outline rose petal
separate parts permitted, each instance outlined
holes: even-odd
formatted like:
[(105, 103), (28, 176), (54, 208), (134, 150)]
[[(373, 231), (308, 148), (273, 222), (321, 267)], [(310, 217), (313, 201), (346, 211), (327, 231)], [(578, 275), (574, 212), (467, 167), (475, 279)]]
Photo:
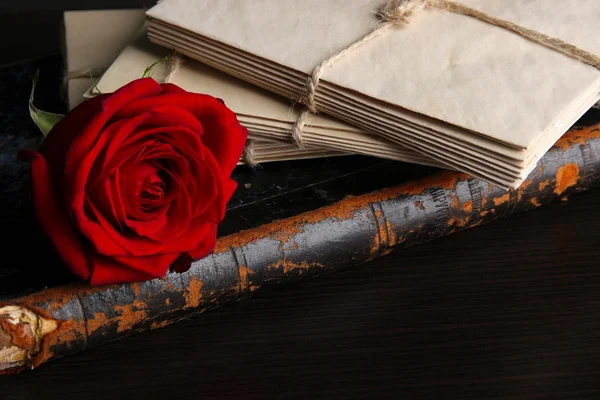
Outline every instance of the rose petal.
[(167, 272), (170, 266), (181, 253), (168, 253), (166, 254), (159, 254), (150, 256), (136, 257), (115, 257), (115, 261), (129, 267), (129, 268), (134, 269), (148, 273), (155, 277), (163, 277)]
[[(101, 103), (103, 110), (91, 119), (81, 134), (74, 138), (66, 157), (64, 182), (65, 188), (65, 199), (74, 210), (82, 210), (83, 206), (85, 187), (88, 176), (94, 160), (88, 156), (94, 145), (104, 137), (101, 133), (104, 126), (117, 112), (127, 104), (139, 98), (155, 95), (160, 92), (160, 85), (151, 78), (144, 78), (132, 82), (118, 90), (110, 96), (105, 97)], [(85, 158), (86, 162), (81, 161)]]
[(33, 197), (35, 210), (42, 229), (47, 234), (56, 250), (69, 269), (74, 273), (84, 279), (88, 279), (90, 274), (83, 246), (69, 222), (62, 208), (60, 199), (54, 188), (54, 180), (48, 165), (44, 157), (38, 152), (34, 157), (32, 163)]
[(114, 164), (114, 159), (125, 141), (150, 115), (149, 113), (143, 113), (135, 117), (127, 120), (118, 120), (107, 126), (102, 133), (100, 138), (80, 160), (80, 168), (85, 168), (91, 163), (89, 174), (86, 179), (86, 187), (89, 188), (108, 175), (106, 171), (110, 170), (109, 165)]
[(164, 275), (156, 275), (143, 271), (131, 268), (124, 264), (119, 262), (115, 259), (97, 254), (90, 257), (93, 270), (90, 281), (91, 285), (100, 285), (126, 283), (147, 280), (162, 276)]
[(138, 114), (143, 111), (163, 105), (182, 108), (192, 113), (200, 122), (204, 129), (203, 142), (214, 155), (224, 174), (228, 177), (236, 166), (243, 151), (247, 137), (247, 130), (240, 125), (234, 113), (212, 96), (190, 93), (181, 94), (175, 93), (169, 93), (149, 99), (149, 98), (140, 99), (123, 108), (119, 113), (119, 117), (130, 117)]
[(195, 219), (190, 225), (186, 233), (170, 243), (165, 243), (162, 248), (162, 251), (166, 253), (179, 253), (192, 251), (202, 245), (203, 242), (210, 238), (210, 237), (216, 230), (216, 226), (200, 219)]
[(91, 234), (89, 241), (98, 253), (108, 256), (140, 256), (154, 255), (162, 251), (162, 244), (147, 237), (142, 237), (133, 233), (125, 234), (117, 230), (98, 209), (91, 200), (87, 204), (95, 220), (93, 223), (90, 219), (81, 220), (82, 229)]
[(180, 87), (174, 84), (170, 83), (162, 83), (161, 86), (161, 96), (162, 94), (173, 93), (188, 93), (187, 91)]
[(180, 107), (176, 104), (171, 104), (163, 101), (175, 97), (183, 96), (180, 94), (169, 94), (165, 95), (139, 99), (130, 103), (119, 111), (114, 118), (125, 119), (129, 119), (146, 112), (152, 113), (150, 118), (148, 124), (157, 126), (184, 127), (196, 133), (197, 136), (202, 136), (204, 129), (200, 120), (195, 116), (193, 112), (186, 108)]
[(73, 109), (53, 127), (43, 142), (40, 148), (40, 153), (43, 154), (53, 174), (58, 181), (62, 181), (66, 156), (75, 138), (83, 132), (90, 120), (102, 110), (102, 103), (110, 94), (104, 94), (93, 98), (82, 103)]

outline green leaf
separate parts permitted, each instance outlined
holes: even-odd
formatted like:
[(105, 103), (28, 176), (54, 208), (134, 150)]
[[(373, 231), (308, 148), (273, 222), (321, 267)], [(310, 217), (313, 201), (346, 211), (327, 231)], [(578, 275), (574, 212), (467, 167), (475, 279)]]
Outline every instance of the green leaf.
[(162, 58), (156, 61), (147, 67), (146, 68), (143, 73), (142, 78), (152, 77), (151, 72), (154, 67), (159, 64), (162, 63), (172, 60), (174, 56), (175, 52), (174, 50), (173, 53)]
[(29, 109), (31, 117), (34, 122), (38, 127), (41, 131), (45, 137), (49, 133), (56, 123), (57, 123), (65, 116), (61, 114), (52, 113), (40, 110), (33, 105), (34, 95), (35, 89), (37, 82), (39, 74), (39, 69), (35, 73), (33, 80), (31, 92), (29, 102)]
[(92, 73), (92, 71), (90, 71), (90, 78), (92, 82), (93, 86), (92, 87), (92, 91), (91, 89), (92, 95), (96, 90), (96, 94), (102, 94), (102, 93), (99, 89), (97, 85), (97, 82)]

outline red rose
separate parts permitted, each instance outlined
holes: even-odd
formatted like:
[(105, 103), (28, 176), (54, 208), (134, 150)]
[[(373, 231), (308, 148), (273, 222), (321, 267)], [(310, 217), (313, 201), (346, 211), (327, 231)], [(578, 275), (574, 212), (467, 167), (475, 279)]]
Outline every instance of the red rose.
[(239, 124), (234, 113), (214, 97), (187, 92), (172, 84), (159, 84), (150, 78), (135, 80), (114, 93), (101, 95), (83, 103), (65, 116), (50, 132), (38, 153), (33, 154), (32, 170), (34, 205), (41, 226), (68, 267), (76, 274), (94, 284), (120, 283), (164, 276), (171, 265), (178, 271), (188, 270), (192, 258), (203, 258), (213, 250), (216, 239), (216, 226), (223, 220), (226, 204), (237, 186), (230, 176), (240, 157), (246, 141), (247, 131)]

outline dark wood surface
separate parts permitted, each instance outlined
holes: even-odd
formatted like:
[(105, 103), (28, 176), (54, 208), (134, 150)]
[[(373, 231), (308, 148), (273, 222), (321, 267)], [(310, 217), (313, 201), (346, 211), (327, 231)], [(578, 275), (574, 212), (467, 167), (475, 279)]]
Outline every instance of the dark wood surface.
[(378, 259), (355, 269), (327, 276), (186, 321), (64, 358), (19, 375), (0, 377), (0, 397), (7, 399), (72, 398), (97, 399), (156, 399), (365, 398), (423, 399), (436, 398), (483, 399), (600, 399), (600, 189), (572, 197), (568, 202), (559, 203), (479, 227)]

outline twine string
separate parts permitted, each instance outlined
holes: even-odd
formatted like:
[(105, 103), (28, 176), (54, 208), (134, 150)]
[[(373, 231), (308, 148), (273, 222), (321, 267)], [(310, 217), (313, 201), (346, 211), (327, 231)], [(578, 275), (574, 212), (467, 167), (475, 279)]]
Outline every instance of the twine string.
[(255, 159), (255, 155), (254, 146), (255, 143), (253, 139), (248, 139), (245, 146), (242, 158), (244, 163), (252, 167), (256, 167), (258, 164)]

